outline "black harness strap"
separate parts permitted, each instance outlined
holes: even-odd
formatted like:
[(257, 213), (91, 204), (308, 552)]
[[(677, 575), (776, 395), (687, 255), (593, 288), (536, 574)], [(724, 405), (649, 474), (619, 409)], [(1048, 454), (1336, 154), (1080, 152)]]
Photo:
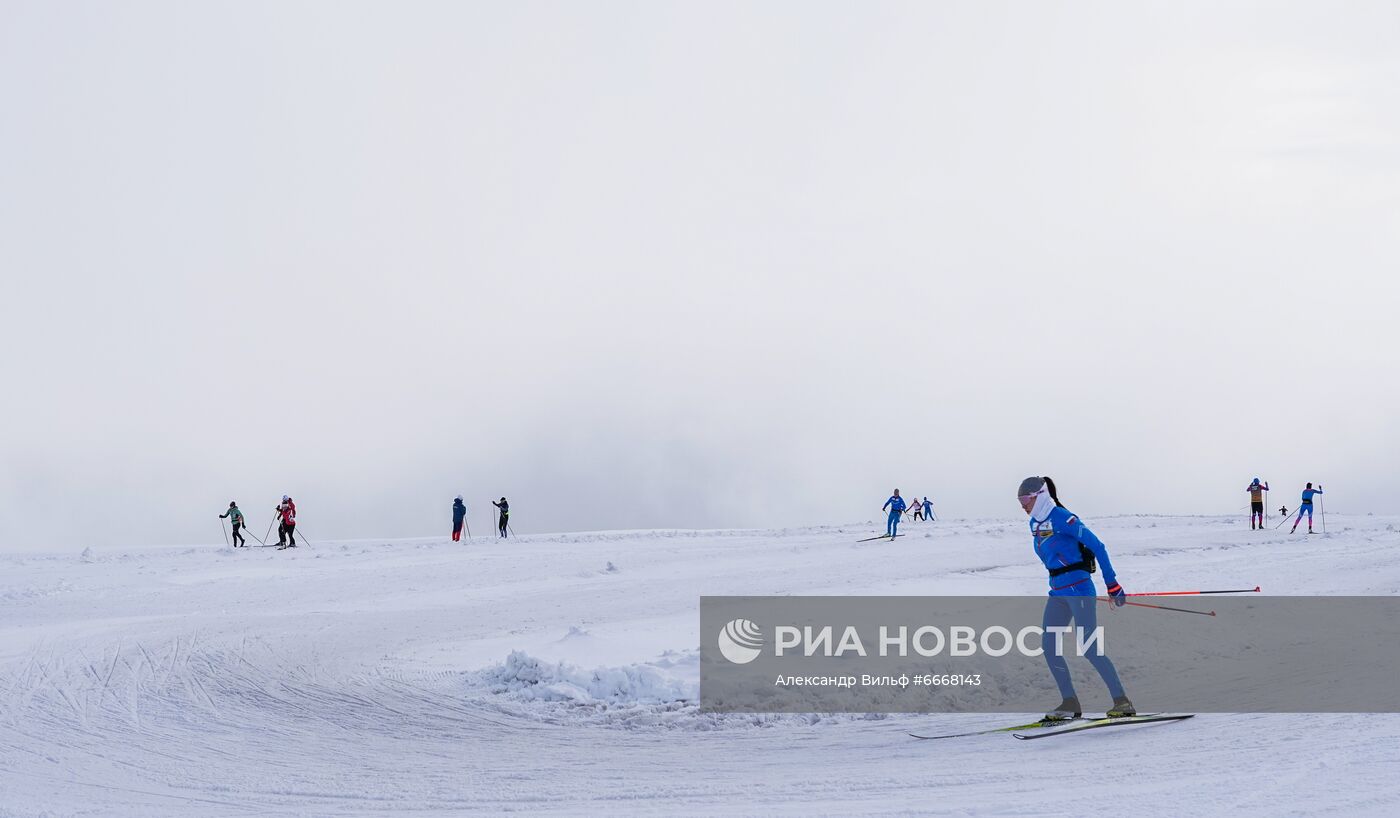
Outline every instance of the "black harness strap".
[(1075, 571), (1084, 571), (1090, 573), (1096, 573), (1096, 559), (1093, 553), (1081, 543), (1079, 543), (1081, 558), (1080, 562), (1054, 568), (1048, 570), (1051, 578)]

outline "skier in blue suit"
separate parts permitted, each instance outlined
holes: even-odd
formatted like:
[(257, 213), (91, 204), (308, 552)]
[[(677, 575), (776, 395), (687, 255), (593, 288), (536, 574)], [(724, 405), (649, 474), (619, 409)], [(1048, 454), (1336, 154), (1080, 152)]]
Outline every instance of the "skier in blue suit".
[(1320, 484), (1315, 491), (1312, 487), (1312, 483), (1308, 482), (1301, 496), (1301, 504), (1298, 509), (1296, 519), (1289, 533), (1295, 533), (1298, 525), (1305, 513), (1308, 518), (1308, 533), (1313, 533), (1313, 497), (1324, 493)]
[(882, 507), (882, 510), (889, 509), (889, 514), (887, 520), (887, 534), (892, 540), (897, 534), (897, 527), (906, 508), (906, 502), (900, 496), (900, 491), (896, 488), (891, 496)]
[[(1082, 713), (1065, 658), (1060, 651), (1060, 641), (1050, 629), (1069, 627), (1071, 622), (1087, 636), (1096, 628), (1096, 595), (1092, 575), (1097, 564), (1102, 566), (1108, 596), (1115, 608), (1126, 604), (1126, 594), (1118, 583), (1105, 546), (1080, 520), (1060, 503), (1054, 483), (1049, 477), (1027, 477), (1018, 488), (1018, 500), (1027, 514), (1035, 552), (1049, 573), (1049, 597), (1044, 611), (1042, 645), (1047, 664), (1063, 698), (1062, 703), (1043, 717), (1048, 721), (1078, 718)], [(1101, 676), (1114, 700), (1108, 717), (1135, 716), (1136, 710), (1126, 695), (1113, 663), (1096, 641), (1087, 658)], [(1062, 637), (1066, 644), (1077, 637), (1072, 633)]]

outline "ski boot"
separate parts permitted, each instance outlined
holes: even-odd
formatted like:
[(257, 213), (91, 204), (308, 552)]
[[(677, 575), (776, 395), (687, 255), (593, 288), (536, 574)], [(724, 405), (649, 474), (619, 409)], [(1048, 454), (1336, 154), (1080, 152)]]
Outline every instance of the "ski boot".
[(1115, 697), (1113, 705), (1106, 713), (1106, 718), (1117, 718), (1138, 715), (1134, 706), (1126, 696)]
[(1076, 697), (1069, 697), (1064, 699), (1056, 709), (1048, 712), (1043, 716), (1042, 721), (1047, 722), (1067, 721), (1081, 717), (1082, 709)]

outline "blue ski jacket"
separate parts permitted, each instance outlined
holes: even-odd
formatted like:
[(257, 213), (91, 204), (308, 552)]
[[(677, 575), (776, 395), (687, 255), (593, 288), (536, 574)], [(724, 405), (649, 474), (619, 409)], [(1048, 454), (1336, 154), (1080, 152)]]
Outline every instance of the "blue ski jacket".
[(1302, 504), (1312, 504), (1313, 496), (1317, 494), (1323, 494), (1324, 492), (1320, 489), (1306, 489), (1302, 492), (1301, 499)]
[[(1092, 552), (1102, 573), (1106, 587), (1116, 584), (1116, 576), (1105, 545), (1097, 537), (1078, 517), (1063, 507), (1055, 507), (1046, 520), (1038, 522), (1032, 518), (1029, 522), (1035, 552), (1047, 570), (1083, 562), (1079, 547), (1081, 543)], [(1048, 578), (1049, 596), (1094, 596), (1096, 592), (1090, 573), (1084, 570), (1076, 570)]]
[(882, 507), (882, 511), (888, 507), (890, 511), (900, 513), (904, 512), (907, 506), (903, 498), (896, 496), (891, 496)]
[(462, 501), (458, 500), (454, 500), (453, 509), (453, 521), (454, 525), (459, 524), (463, 521), (466, 515), (466, 508)]

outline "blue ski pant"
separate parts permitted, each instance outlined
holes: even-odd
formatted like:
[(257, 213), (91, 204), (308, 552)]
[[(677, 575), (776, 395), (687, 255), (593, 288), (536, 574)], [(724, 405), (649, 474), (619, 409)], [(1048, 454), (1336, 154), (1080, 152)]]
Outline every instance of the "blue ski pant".
[(887, 535), (892, 537), (897, 534), (897, 528), (901, 518), (902, 512), (891, 510), (887, 520)]
[(1313, 518), (1313, 505), (1310, 503), (1304, 504), (1299, 507), (1297, 517), (1295, 520), (1295, 526), (1300, 522), (1305, 514), (1308, 517), (1310, 524)]
[[(1063, 698), (1071, 698), (1076, 696), (1065, 656), (1056, 649), (1056, 635), (1049, 628), (1074, 625), (1083, 630), (1086, 640), (1096, 627), (1096, 597), (1091, 596), (1052, 596), (1047, 599), (1043, 620), (1042, 647), (1047, 664)], [(1097, 671), (1107, 686), (1111, 695), (1116, 698), (1125, 695), (1115, 667), (1096, 641), (1086, 657)], [(1075, 630), (1061, 636), (1063, 649), (1075, 652), (1079, 637)]]

